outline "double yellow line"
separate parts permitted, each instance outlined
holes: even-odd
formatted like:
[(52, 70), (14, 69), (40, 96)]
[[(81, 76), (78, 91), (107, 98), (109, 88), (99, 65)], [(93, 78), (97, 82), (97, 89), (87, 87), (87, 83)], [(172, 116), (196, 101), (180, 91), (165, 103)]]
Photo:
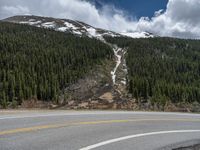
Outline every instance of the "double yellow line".
[(70, 126), (87, 125), (92, 125), (103, 124), (120, 123), (136, 122), (151, 121), (175, 121), (192, 122), (200, 122), (200, 119), (127, 119), (125, 120), (108, 120), (96, 121), (80, 122), (71, 122), (59, 124), (53, 124), (45, 125), (30, 127), (22, 128), (12, 129), (8, 130), (0, 131), (0, 136), (12, 134), (21, 133), (36, 131), (46, 129), (52, 129), (65, 127)]

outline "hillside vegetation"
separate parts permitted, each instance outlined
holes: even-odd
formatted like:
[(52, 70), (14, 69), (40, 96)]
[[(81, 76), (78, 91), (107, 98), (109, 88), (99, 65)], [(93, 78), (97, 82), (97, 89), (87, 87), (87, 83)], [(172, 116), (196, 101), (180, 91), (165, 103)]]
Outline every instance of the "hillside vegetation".
[(86, 37), (79, 37), (69, 34), (58, 32), (48, 29), (37, 28), (31, 26), (0, 22), (0, 104), (5, 108), (8, 104), (16, 105), (20, 104), (24, 100), (28, 100), (32, 98), (45, 101), (57, 101), (59, 95), (63, 89), (76, 81), (86, 75), (88, 71), (95, 67), (96, 64), (101, 64), (102, 61), (106, 59), (111, 59), (113, 55), (112, 49), (108, 46), (97, 40)]
[(119, 38), (111, 38), (107, 37), (106, 40), (121, 47), (125, 47), (128, 49), (127, 53), (126, 58), (128, 69), (128, 75), (129, 81), (128, 87), (129, 91), (132, 95), (138, 102), (150, 99), (151, 103), (155, 103), (160, 105), (164, 105), (168, 102), (176, 103), (185, 102), (191, 103), (196, 102), (200, 102), (200, 41), (196, 40), (185, 40), (170, 38), (157, 38), (141, 39)]
[[(26, 100), (40, 100), (44, 102), (53, 102), (58, 103), (61, 97), (65, 99), (66, 90), (73, 89), (75, 97), (71, 97), (74, 104), (80, 105), (86, 101), (94, 102), (91, 100), (102, 102), (99, 97), (108, 93), (115, 96), (110, 103), (117, 106), (109, 108), (125, 108), (134, 109), (135, 105), (140, 109), (140, 104), (151, 104), (147, 107), (141, 107), (148, 110), (154, 110), (154, 106), (158, 106), (159, 111), (170, 103), (176, 104), (180, 103), (195, 104), (200, 104), (200, 40), (188, 40), (169, 38), (161, 38), (161, 37), (142, 39), (135, 39), (123, 37), (105, 37), (106, 41), (112, 44), (105, 44), (99, 40), (85, 36), (81, 37), (68, 33), (57, 32), (53, 30), (49, 29), (33, 27), (28, 25), (0, 22), (0, 104), (4, 109), (8, 106), (16, 106), (21, 104)], [(125, 93), (122, 97), (122, 93), (118, 91), (119, 95), (116, 96), (116, 92), (114, 89), (118, 84), (114, 85), (110, 84), (112, 67), (114, 63), (114, 56), (112, 48), (108, 45), (117, 44), (123, 51), (117, 52), (118, 55), (123, 53), (123, 62), (121, 68), (117, 72), (118, 78), (122, 75), (124, 68), (129, 70), (123, 79), (127, 78), (124, 86)], [(119, 102), (128, 104), (125, 106), (121, 107)], [(102, 81), (106, 77), (106, 82)], [(87, 108), (97, 108), (88, 106)], [(77, 92), (80, 88), (82, 91)], [(92, 71), (96, 69), (96, 73)], [(89, 94), (90, 98), (87, 98)]]

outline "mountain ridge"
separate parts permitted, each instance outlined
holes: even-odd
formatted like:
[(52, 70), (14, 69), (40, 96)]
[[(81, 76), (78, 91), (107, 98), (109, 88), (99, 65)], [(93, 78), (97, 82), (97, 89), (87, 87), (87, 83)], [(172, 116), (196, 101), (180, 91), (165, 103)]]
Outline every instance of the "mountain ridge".
[(119, 33), (112, 31), (111, 31), (104, 29), (94, 27), (86, 23), (80, 21), (68, 19), (60, 19), (56, 18), (39, 16), (29, 15), (23, 15), (21, 16), (13, 16), (2, 20), (2, 21), (7, 22), (17, 23), (24, 24), (32, 25), (33, 26), (46, 28), (53, 29), (57, 31), (64, 32), (68, 32), (74, 34), (78, 36), (87, 36), (92, 38), (93, 37), (100, 37), (100, 38), (104, 36), (119, 37), (123, 36), (122, 37), (141, 38), (149, 38), (154, 37), (154, 35), (150, 33), (146, 32), (125, 32)]

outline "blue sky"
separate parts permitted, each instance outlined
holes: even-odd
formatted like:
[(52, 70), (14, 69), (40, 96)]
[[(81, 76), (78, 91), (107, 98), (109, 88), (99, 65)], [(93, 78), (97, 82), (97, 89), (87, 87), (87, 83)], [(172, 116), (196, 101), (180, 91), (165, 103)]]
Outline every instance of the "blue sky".
[[(200, 0), (0, 0), (0, 19), (16, 15), (36, 15), (50, 17), (61, 18), (65, 18), (69, 19), (82, 21), (95, 27), (101, 28), (121, 33), (122, 32), (141, 32), (145, 31), (161, 36), (166, 36), (184, 38), (196, 38), (200, 39)], [(94, 2), (99, 3), (95, 8)], [(163, 9), (163, 11), (158, 13), (157, 11)], [(156, 17), (154, 15), (156, 11)]]
[(159, 10), (161, 9), (165, 10), (168, 2), (168, 0), (92, 0), (97, 2), (96, 3), (112, 4), (113, 5), (119, 9), (121, 9), (127, 12), (134, 17), (136, 17), (138, 18), (146, 16), (150, 18), (154, 15), (154, 12)]

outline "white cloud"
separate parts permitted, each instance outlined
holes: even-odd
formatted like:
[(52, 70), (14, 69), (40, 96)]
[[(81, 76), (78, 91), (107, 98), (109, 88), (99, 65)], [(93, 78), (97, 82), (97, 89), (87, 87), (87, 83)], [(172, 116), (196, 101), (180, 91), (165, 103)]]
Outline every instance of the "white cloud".
[(164, 10), (162, 9), (159, 10), (154, 13), (155, 18), (156, 17), (157, 17), (161, 15), (162, 15), (162, 14)]
[(151, 18), (143, 17), (138, 20), (127, 15), (124, 11), (117, 9), (113, 6), (109, 5), (105, 5), (99, 10), (92, 4), (90, 2), (82, 0), (20, 0), (0, 0), (0, 18), (4, 18), (10, 16), (30, 13), (28, 14), (47, 16), (55, 17), (60, 18), (66, 18), (83, 21), (94, 26), (116, 31), (118, 32), (131, 31), (146, 31), (162, 36), (169, 36), (185, 38), (200, 38), (200, 0), (169, 0), (166, 11), (160, 10), (155, 12), (155, 16)]
[(144, 30), (163, 36), (169, 36), (185, 38), (200, 38), (200, 1), (198, 0), (169, 0), (166, 11), (161, 14), (157, 15), (149, 20), (140, 19), (137, 24), (137, 30)]
[(16, 6), (5, 6), (1, 7), (0, 12), (1, 14), (6, 16), (9, 15), (24, 14), (29, 14), (29, 12), (30, 12), (28, 8), (23, 6), (18, 5)]

